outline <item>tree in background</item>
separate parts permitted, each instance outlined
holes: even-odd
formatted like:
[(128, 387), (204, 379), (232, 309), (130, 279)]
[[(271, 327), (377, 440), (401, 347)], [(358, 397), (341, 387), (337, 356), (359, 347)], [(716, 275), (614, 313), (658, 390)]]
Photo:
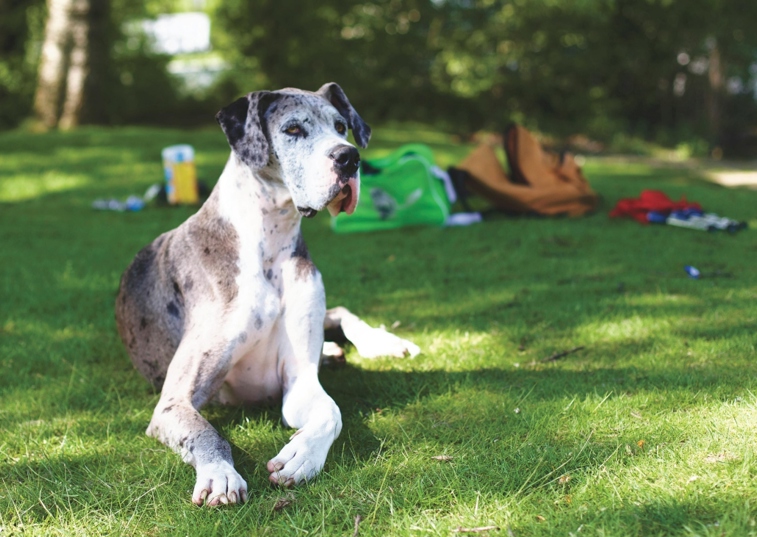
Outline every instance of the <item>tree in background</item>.
[(103, 88), (111, 44), (108, 38), (110, 8), (108, 0), (47, 0), (48, 13), (39, 65), (39, 77), (34, 103), (35, 114), (45, 127), (70, 129), (83, 122), (101, 122), (105, 115)]
[[(82, 122), (181, 124), (211, 117), (219, 105), (251, 90), (287, 86), (315, 89), (328, 80), (339, 81), (366, 117), (375, 122), (420, 121), (463, 134), (484, 128), (500, 129), (511, 119), (559, 136), (581, 133), (604, 142), (630, 135), (672, 146), (684, 142), (700, 151), (741, 148), (757, 143), (757, 3), (740, 0), (357, 0), (139, 0), (48, 0), (51, 14), (45, 33), (43, 0), (0, 0), (0, 128), (18, 122), (29, 109), (33, 89), (30, 74), (39, 62), (38, 114), (48, 126), (70, 127)], [(166, 68), (171, 57), (154, 53), (145, 40), (129, 32), (145, 18), (163, 13), (197, 9), (212, 10), (214, 54), (230, 66), (221, 82), (202, 96), (181, 94)]]
[(406, 119), (443, 121), (446, 117), (437, 113), (441, 110), (450, 113), (449, 101), (456, 101), (457, 97), (436, 92), (428, 75), (429, 64), (432, 59), (427, 43), (434, 8), (427, 0), (379, 1), (371, 3), (356, 3), (350, 0), (302, 0), (297, 2), (228, 0), (218, 6), (216, 20), (222, 28), (217, 43), (235, 67), (231, 74), (237, 87), (246, 92), (264, 83), (270, 87), (293, 86), (315, 90), (324, 82), (337, 81), (347, 88), (349, 97), (363, 112), (379, 119)]
[(36, 84), (36, 56), (34, 43), (41, 33), (43, 24), (44, 0), (0, 0), (0, 129), (13, 126), (23, 119), (30, 108)]

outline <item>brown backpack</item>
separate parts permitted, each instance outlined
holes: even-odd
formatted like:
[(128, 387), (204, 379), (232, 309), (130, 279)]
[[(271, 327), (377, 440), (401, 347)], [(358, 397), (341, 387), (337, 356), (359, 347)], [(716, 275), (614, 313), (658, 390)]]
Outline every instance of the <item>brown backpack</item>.
[(464, 172), (463, 188), (481, 196), (497, 208), (516, 213), (535, 213), (543, 215), (566, 214), (570, 216), (580, 216), (594, 209), (598, 202), (598, 195), (593, 191), (570, 153), (559, 154), (545, 150), (526, 128), (513, 124), (506, 130), (504, 145), (511, 172), (508, 177), (491, 145), (483, 144), (475, 149), (460, 163), (450, 171), (460, 190), (460, 171)]

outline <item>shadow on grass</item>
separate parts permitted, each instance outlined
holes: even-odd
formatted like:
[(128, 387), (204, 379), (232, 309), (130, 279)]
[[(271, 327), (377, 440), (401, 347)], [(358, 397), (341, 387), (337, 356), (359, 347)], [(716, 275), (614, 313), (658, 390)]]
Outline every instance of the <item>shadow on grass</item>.
[[(349, 364), (343, 368), (321, 372), (322, 383), (341, 409), (345, 426), (329, 457), (324, 475), (302, 494), (322, 494), (343, 488), (342, 480), (370, 483), (372, 488), (391, 469), (388, 484), (409, 483), (426, 474), (441, 485), (447, 480), (463, 479), (465, 491), (471, 486), (502, 498), (523, 496), (554, 484), (563, 472), (593, 473), (619, 452), (619, 446), (632, 445), (633, 452), (619, 454), (627, 463), (646, 454), (636, 450), (637, 430), (620, 431), (609, 438), (584, 430), (573, 431), (552, 420), (572, 398), (612, 402), (636, 394), (693, 394), (697, 401), (680, 395), (676, 411), (685, 413), (701, 404), (703, 395), (713, 400), (732, 400), (753, 384), (742, 367), (710, 364), (694, 369), (683, 366), (650, 370), (639, 367), (597, 367), (584, 371), (567, 370), (560, 364), (539, 365), (532, 369), (483, 368), (466, 371), (428, 371), (370, 370)], [(1, 482), (23, 508), (26, 523), (40, 523), (69, 514), (115, 511), (115, 519), (128, 520), (138, 500), (165, 502), (168, 495), (174, 508), (186, 508), (195, 475), (171, 451), (142, 434), (156, 397), (136, 386), (110, 397), (96, 397), (102, 417), (121, 413), (120, 400), (128, 397), (130, 409), (144, 407), (142, 416), (121, 418), (119, 426), (96, 427), (92, 417), (83, 425), (76, 415), (93, 412), (91, 385), (74, 383), (67, 389), (65, 405), (47, 407), (45, 420), (67, 417), (80, 423), (74, 437), (85, 446), (106, 446), (92, 454), (62, 454), (38, 460), (0, 463)], [(291, 432), (280, 425), (280, 408), (208, 408), (209, 419), (232, 443), (236, 465), (248, 482), (251, 495), (274, 499), (279, 493), (268, 485), (264, 463), (278, 451)], [(698, 521), (712, 517), (725, 506), (738, 507), (737, 498), (719, 498), (719, 506), (705, 509), (676, 500), (636, 505), (627, 503), (596, 518), (595, 527), (606, 519), (617, 527), (618, 520), (638, 534), (679, 527), (696, 513)], [(374, 464), (388, 450), (425, 456), (422, 462)], [(648, 442), (677, 444), (686, 432), (646, 430)], [(239, 437), (236, 429), (255, 428), (269, 423), (272, 436)], [(459, 456), (455, 467), (440, 466), (429, 458), (444, 452)], [(413, 510), (412, 495), (397, 494), (394, 499), (396, 509)], [(560, 523), (579, 526), (583, 520), (568, 512)], [(633, 352), (649, 351), (651, 342), (640, 340)], [(107, 446), (108, 437), (118, 436), (118, 446)], [(557, 470), (543, 460), (563, 462)], [(425, 483), (426, 493), (442, 494)], [(57, 399), (61, 392), (40, 395)], [(244, 516), (261, 516), (257, 511)]]

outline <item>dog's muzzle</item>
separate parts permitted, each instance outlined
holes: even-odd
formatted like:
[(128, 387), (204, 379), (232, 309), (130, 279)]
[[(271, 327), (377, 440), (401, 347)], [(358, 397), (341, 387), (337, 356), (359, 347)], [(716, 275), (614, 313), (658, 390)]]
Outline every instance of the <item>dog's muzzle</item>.
[(360, 163), (360, 156), (358, 151), (354, 146), (348, 145), (339, 145), (330, 152), (328, 156), (334, 163), (334, 170), (340, 178), (348, 178), (354, 176), (358, 171)]
[[(352, 145), (338, 145), (326, 156), (333, 161), (332, 170), (336, 176), (336, 180), (330, 191), (330, 199), (325, 206), (333, 217), (342, 212), (346, 212), (349, 215), (353, 213), (357, 205), (359, 196), (359, 179), (360, 157), (358, 150)], [(320, 209), (314, 209), (310, 207), (302, 207), (298, 206), (297, 209), (303, 217), (310, 218), (314, 217)]]
[(348, 215), (353, 213), (357, 204), (359, 193), (359, 181), (357, 176), (360, 165), (360, 156), (358, 151), (354, 146), (348, 145), (339, 145), (332, 150), (328, 156), (334, 162), (333, 169), (337, 176), (339, 184), (343, 185), (335, 197), (328, 203), (327, 207), (331, 215), (335, 216), (342, 212), (346, 212)]

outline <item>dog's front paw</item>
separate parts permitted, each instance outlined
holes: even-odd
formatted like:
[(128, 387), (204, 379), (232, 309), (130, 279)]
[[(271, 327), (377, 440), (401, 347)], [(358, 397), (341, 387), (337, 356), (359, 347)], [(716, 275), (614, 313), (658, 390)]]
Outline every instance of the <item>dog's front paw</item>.
[(218, 463), (213, 463), (197, 467), (197, 479), (192, 498), (193, 503), (200, 506), (204, 504), (210, 506), (241, 503), (247, 501), (247, 485), (245, 481), (238, 473), (231, 464), (225, 461)]
[(300, 429), (276, 456), (267, 463), (267, 468), (270, 473), (269, 479), (273, 484), (285, 487), (289, 487), (314, 478), (323, 468), (331, 442), (327, 442), (314, 438), (308, 438), (304, 435), (300, 436)]
[(401, 358), (407, 356), (414, 357), (420, 354), (420, 348), (412, 342), (403, 339), (381, 328), (375, 328), (369, 327), (353, 343), (360, 356), (367, 358), (375, 358), (383, 356), (389, 356)]

